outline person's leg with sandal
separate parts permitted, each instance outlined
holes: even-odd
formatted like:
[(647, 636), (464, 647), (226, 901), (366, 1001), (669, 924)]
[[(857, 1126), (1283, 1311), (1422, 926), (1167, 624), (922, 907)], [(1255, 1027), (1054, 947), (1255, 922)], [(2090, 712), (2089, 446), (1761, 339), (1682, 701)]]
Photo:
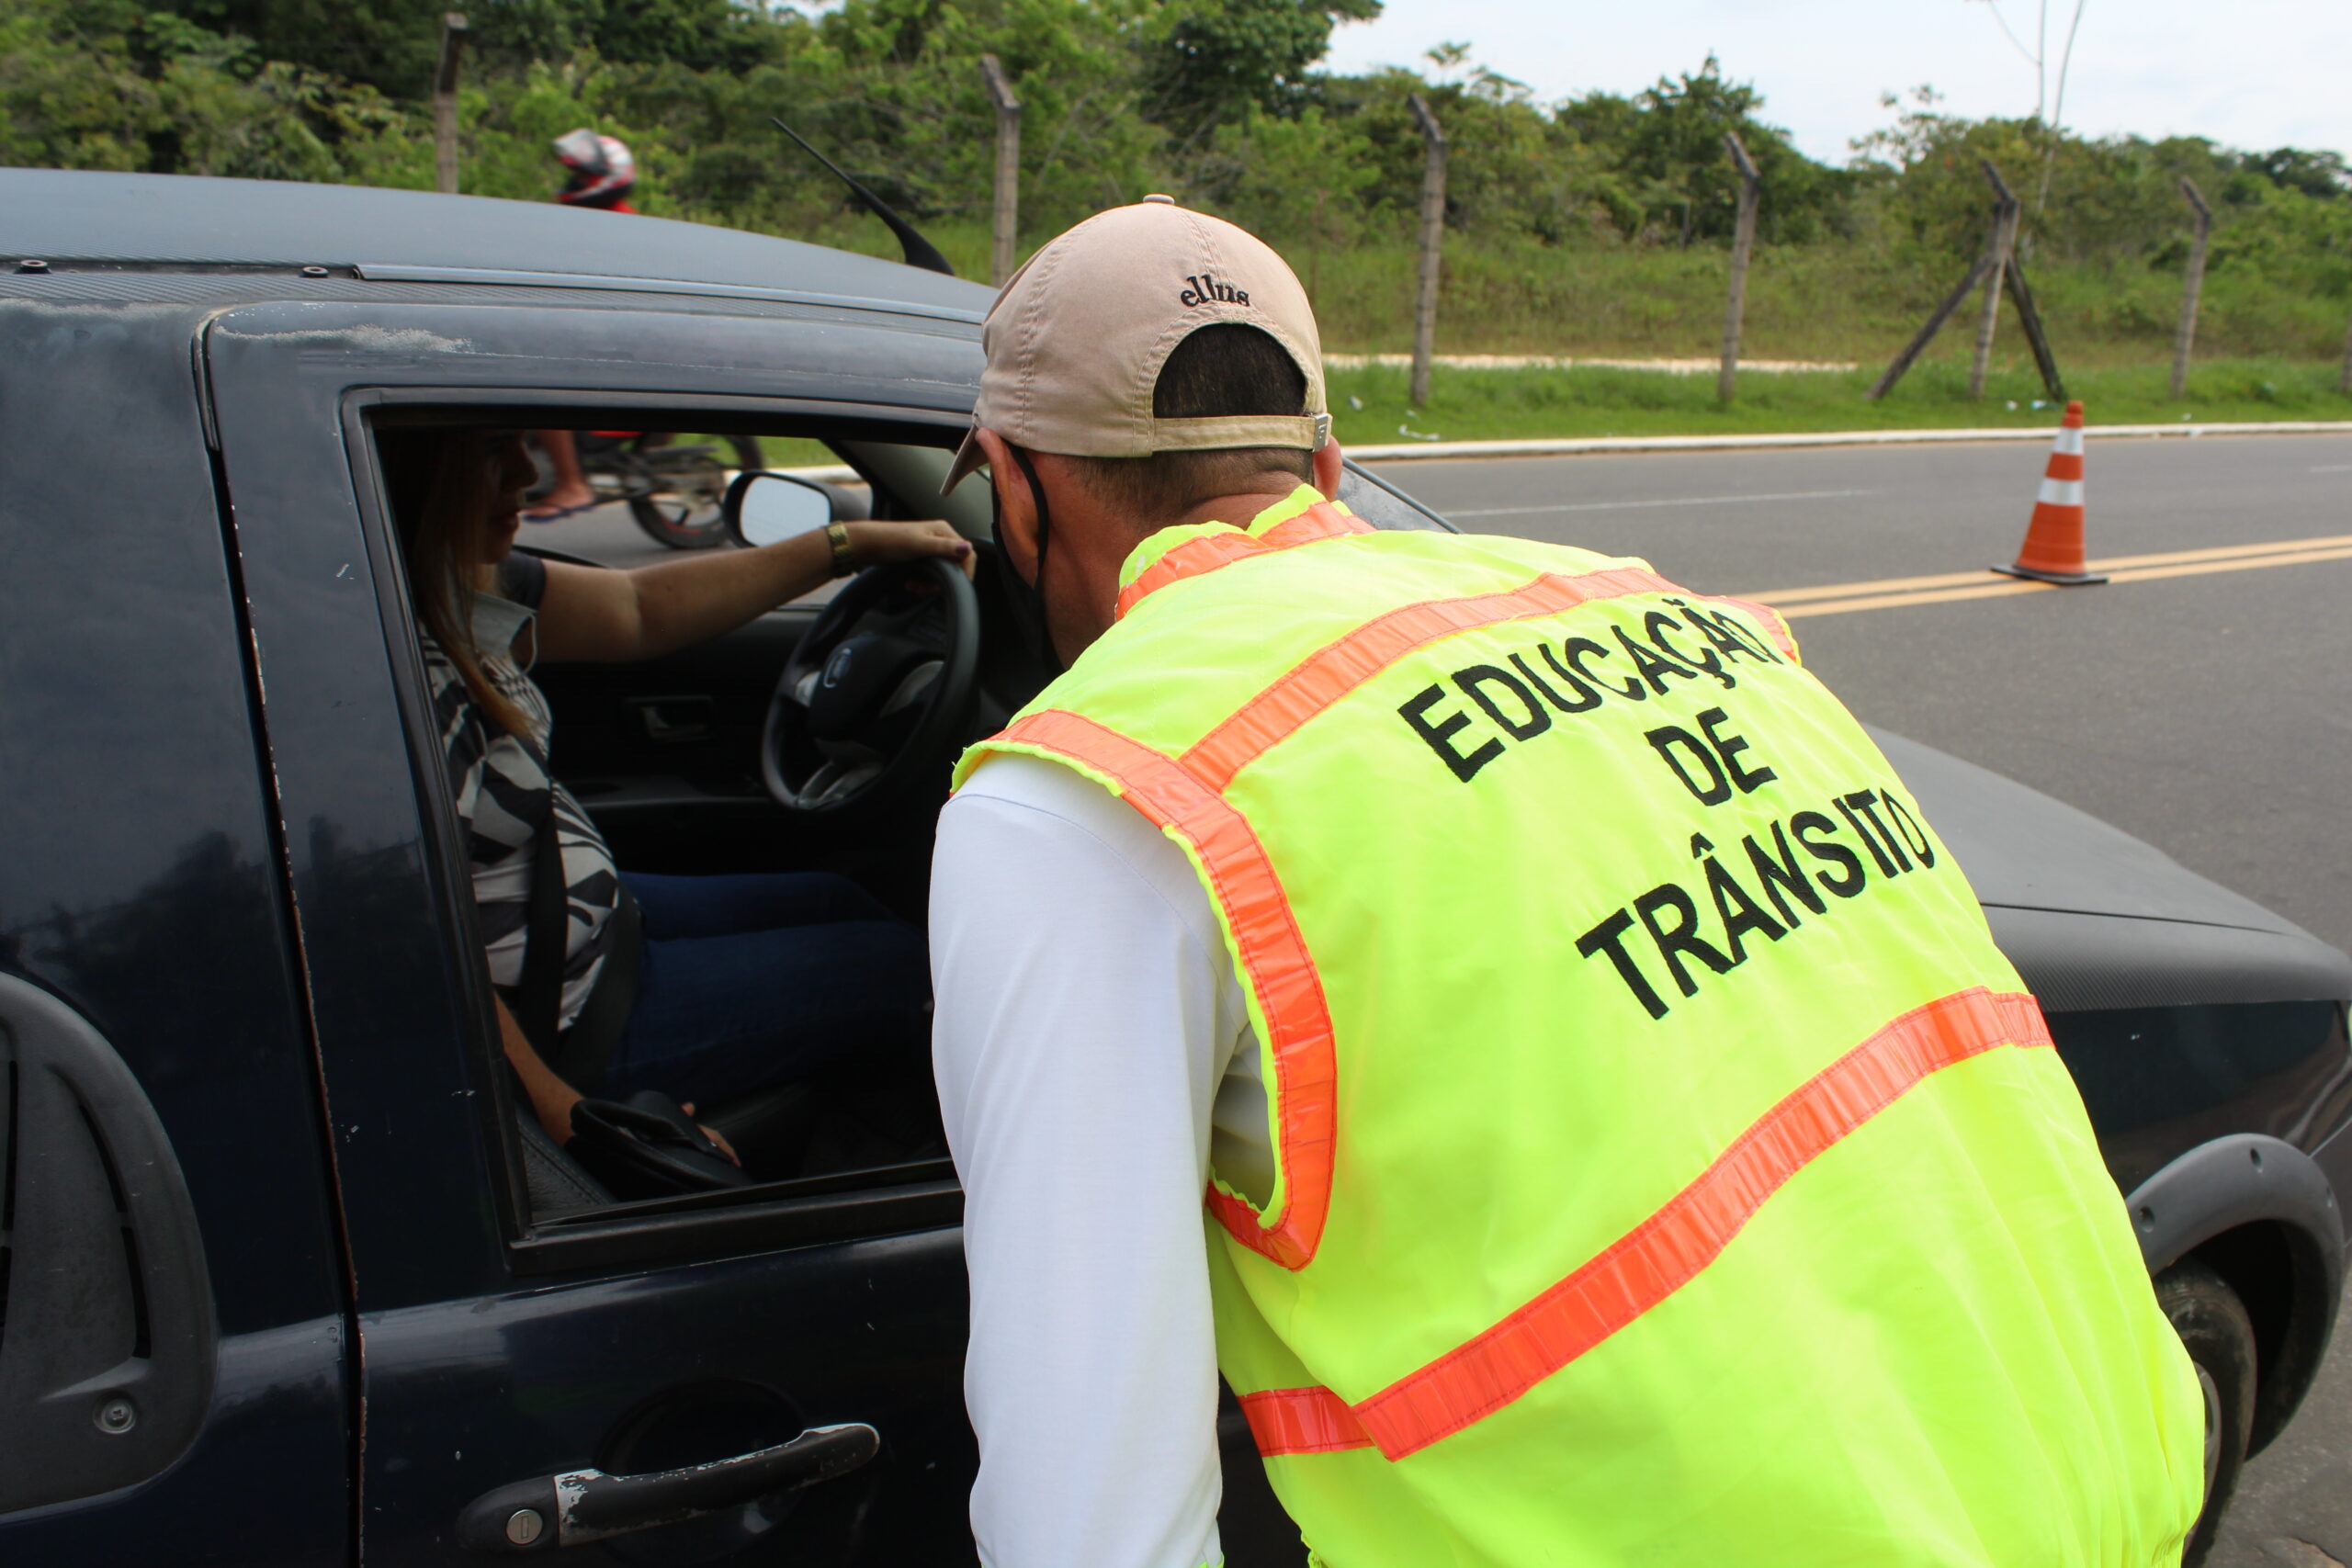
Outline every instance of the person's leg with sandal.
[(549, 492), (522, 513), (525, 522), (548, 523), (586, 511), (597, 503), (597, 498), (586, 480), (580, 461), (573, 432), (567, 430), (542, 430), (532, 433), (535, 440), (548, 457), (554, 472), (555, 483)]

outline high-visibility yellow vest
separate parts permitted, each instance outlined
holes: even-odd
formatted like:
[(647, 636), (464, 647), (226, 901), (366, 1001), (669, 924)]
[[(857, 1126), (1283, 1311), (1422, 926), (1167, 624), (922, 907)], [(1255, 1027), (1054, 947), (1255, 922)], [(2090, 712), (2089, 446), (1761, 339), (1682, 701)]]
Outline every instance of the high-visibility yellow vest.
[(1681, 592), (1636, 560), (1496, 537), (1375, 532), (1306, 489), (1241, 529), (1216, 523), (1153, 535), (1126, 563), (1118, 622), (1006, 729), (964, 759), (1019, 751), (1068, 764), (1115, 792), (1184, 848), (1216, 908), (1261, 1046), (1275, 1168), (1270, 1191), (1215, 1180), (1207, 1198), (1218, 1351), (1284, 1504), (1329, 1568), (1692, 1563), (1713, 1568), (2173, 1563), (2199, 1506), (2203, 1406), (2191, 1366), (2160, 1310), (2076, 1091), (1960, 871), (1875, 745), (1800, 663), (1784, 623), (1766, 608)]

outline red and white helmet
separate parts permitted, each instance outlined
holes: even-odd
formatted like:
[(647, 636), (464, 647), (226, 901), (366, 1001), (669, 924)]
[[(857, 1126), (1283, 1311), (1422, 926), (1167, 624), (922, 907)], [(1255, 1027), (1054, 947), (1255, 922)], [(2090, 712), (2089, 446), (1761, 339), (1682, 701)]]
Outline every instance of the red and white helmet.
[(628, 147), (619, 139), (582, 127), (556, 139), (552, 144), (557, 157), (571, 172), (571, 177), (556, 198), (561, 203), (594, 208), (609, 208), (621, 202), (632, 189), (636, 177), (635, 159)]

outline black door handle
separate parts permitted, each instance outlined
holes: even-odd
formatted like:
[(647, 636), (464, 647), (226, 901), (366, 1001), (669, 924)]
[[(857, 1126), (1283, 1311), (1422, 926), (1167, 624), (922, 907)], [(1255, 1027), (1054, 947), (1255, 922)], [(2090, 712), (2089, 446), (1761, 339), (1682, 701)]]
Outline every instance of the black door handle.
[(170, 1466), (197, 1438), (213, 1393), (217, 1341), (213, 1291), (196, 1215), (172, 1143), (139, 1080), (107, 1041), (66, 1003), (27, 982), (0, 974), (0, 1314), (9, 1328), (0, 1375), (0, 1514), (91, 1496), (146, 1481)]
[(685, 1520), (834, 1478), (865, 1464), (879, 1451), (876, 1429), (860, 1422), (809, 1428), (787, 1443), (699, 1465), (644, 1474), (616, 1475), (589, 1468), (502, 1486), (475, 1500), (459, 1515), (458, 1542), (467, 1549), (513, 1554), (553, 1550)]
[(623, 705), (635, 714), (646, 739), (658, 744), (681, 744), (708, 739), (716, 731), (716, 699), (706, 695), (659, 695), (627, 698)]

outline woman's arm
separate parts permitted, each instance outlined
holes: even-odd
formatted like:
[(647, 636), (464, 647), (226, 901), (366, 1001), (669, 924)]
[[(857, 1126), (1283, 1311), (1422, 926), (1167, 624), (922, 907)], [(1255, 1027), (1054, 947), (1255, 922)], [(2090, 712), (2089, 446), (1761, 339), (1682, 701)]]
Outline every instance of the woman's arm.
[[(492, 998), (505, 1057), (518, 1074), (534, 1111), (545, 1133), (560, 1146), (572, 1139), (571, 1108), (584, 1097), (548, 1066), (526, 1038), (502, 998)], [(699, 1128), (731, 1162), (741, 1165), (741, 1159), (725, 1138), (707, 1126)], [(681, 1108), (690, 1118), (695, 1112), (694, 1102), (684, 1102)]]
[[(833, 576), (831, 547), (822, 529), (764, 547), (700, 552), (624, 570), (593, 569), (548, 560), (546, 589), (537, 617), (537, 658), (553, 661), (628, 661), (647, 659), (723, 634), (781, 604), (809, 592)], [(850, 562), (854, 570), (930, 556), (969, 558), (971, 547), (944, 521), (888, 522), (847, 522)]]
[(571, 1120), (571, 1107), (583, 1097), (544, 1063), (502, 998), (492, 997), (504, 1055), (517, 1073), (539, 1122), (548, 1136), (560, 1145), (569, 1142), (572, 1135)]

